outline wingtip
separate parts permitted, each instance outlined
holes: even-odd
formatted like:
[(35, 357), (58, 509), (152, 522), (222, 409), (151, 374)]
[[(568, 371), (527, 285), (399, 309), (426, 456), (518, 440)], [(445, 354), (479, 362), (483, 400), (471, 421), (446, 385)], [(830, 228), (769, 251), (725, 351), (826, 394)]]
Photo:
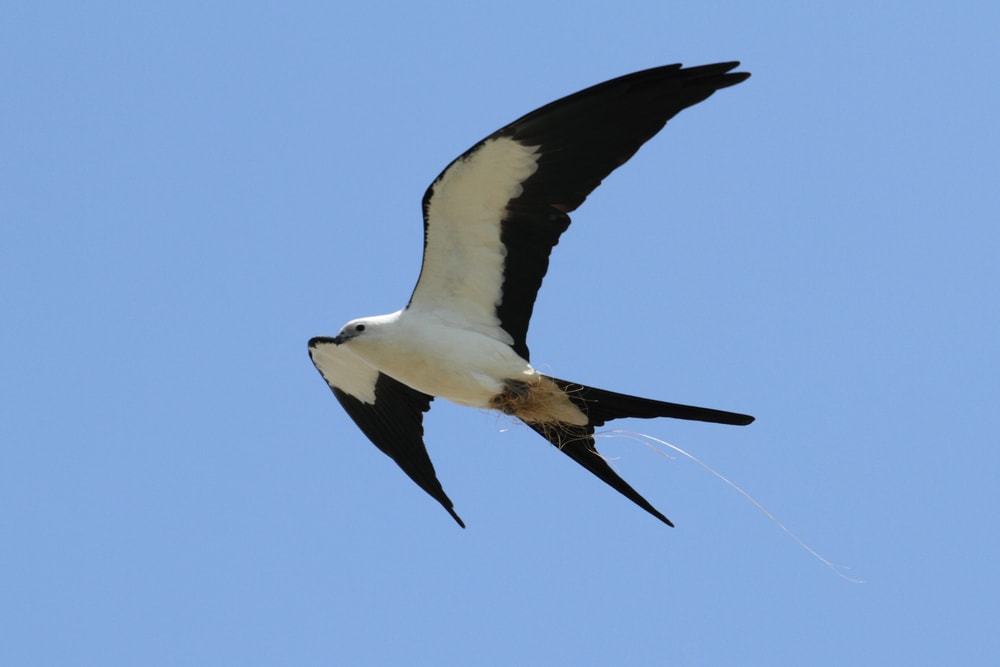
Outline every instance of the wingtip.
[(452, 508), (446, 508), (449, 513), (454, 519), (461, 528), (465, 529), (467, 527), (462, 520)]
[(716, 89), (720, 89), (734, 86), (750, 78), (751, 73), (743, 71), (732, 71), (741, 65), (740, 61), (729, 61), (716, 64), (692, 67), (686, 70), (692, 73), (703, 73), (713, 79), (717, 85)]

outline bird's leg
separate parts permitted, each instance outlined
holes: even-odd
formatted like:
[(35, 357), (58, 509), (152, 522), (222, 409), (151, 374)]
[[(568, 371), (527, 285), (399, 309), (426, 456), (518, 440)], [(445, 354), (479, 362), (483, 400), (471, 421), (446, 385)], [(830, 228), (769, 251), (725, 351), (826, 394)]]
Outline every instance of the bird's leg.
[(507, 379), (505, 382), (506, 391), (511, 393), (521, 400), (528, 398), (530, 394), (530, 383), (520, 381), (511, 379)]
[(504, 380), (504, 390), (492, 398), (490, 402), (492, 407), (508, 415), (516, 415), (519, 409), (531, 396), (531, 383), (510, 379)]

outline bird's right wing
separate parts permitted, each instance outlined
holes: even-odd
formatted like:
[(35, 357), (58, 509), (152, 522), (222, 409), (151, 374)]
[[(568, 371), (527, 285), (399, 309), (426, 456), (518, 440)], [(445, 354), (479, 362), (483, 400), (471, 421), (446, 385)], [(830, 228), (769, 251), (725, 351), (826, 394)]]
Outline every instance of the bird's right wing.
[(317, 337), (309, 340), (309, 353), (314, 364), (346, 411), (371, 442), (392, 459), (417, 484), (444, 507), (460, 526), (465, 527), (438, 479), (423, 441), (422, 414), (429, 410), (433, 397), (415, 390), (384, 374), (329, 338)]

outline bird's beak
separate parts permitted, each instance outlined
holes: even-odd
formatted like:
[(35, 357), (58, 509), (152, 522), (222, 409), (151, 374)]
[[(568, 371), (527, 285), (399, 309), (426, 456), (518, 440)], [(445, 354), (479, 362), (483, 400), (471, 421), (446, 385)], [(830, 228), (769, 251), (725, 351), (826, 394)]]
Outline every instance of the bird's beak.
[(331, 339), (330, 339), (332, 343), (339, 346), (339, 345), (343, 343), (347, 339), (341, 334), (339, 334)]

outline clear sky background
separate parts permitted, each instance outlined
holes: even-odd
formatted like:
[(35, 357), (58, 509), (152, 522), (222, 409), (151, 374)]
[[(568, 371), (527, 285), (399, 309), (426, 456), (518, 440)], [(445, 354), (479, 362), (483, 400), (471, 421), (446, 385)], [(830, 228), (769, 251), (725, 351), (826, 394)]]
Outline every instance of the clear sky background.
[[(0, 29), (0, 665), (773, 665), (996, 664), (998, 657), (997, 479), (1000, 324), (1000, 98), (996, 3), (896, 2), (511, 2), (499, 3), (3, 3)], [(666, 420), (619, 423), (681, 446), (747, 490), (814, 549), (865, 584), (849, 583), (812, 557), (735, 491), (684, 457), (669, 459), (627, 439), (598, 441), (622, 475), (678, 525), (670, 530), (591, 476), (526, 428), (493, 414), (436, 402), (424, 423), (438, 475), (469, 527), (464, 531), (360, 434), (310, 364), (305, 341), (357, 316), (393, 311), (406, 303), (420, 266), (422, 193), (446, 163), (494, 129), (545, 103), (616, 75), (673, 61), (692, 65), (740, 59), (753, 78), (683, 113), (589, 198), (555, 252), (529, 337), (535, 366), (562, 377), (628, 393), (751, 413), (758, 422), (744, 428)]]

